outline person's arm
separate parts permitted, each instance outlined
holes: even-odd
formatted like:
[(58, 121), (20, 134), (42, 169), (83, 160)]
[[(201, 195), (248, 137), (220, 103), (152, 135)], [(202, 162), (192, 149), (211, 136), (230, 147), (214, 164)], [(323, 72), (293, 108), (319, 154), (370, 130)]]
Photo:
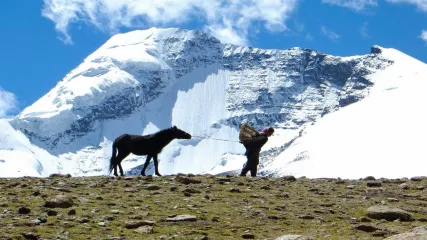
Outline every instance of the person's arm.
[(245, 141), (245, 144), (251, 146), (258, 145), (262, 146), (263, 145), (267, 142), (268, 139), (266, 135), (262, 134), (258, 134), (258, 135), (249, 140)]

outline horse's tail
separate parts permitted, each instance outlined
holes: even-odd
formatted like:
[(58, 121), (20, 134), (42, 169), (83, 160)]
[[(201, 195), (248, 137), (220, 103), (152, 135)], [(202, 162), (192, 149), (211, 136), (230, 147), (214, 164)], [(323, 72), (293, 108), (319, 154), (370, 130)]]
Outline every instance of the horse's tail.
[(110, 160), (109, 173), (111, 173), (111, 171), (112, 171), (116, 164), (115, 159), (116, 161), (116, 157), (117, 151), (116, 142), (114, 142), (112, 146), (112, 156)]

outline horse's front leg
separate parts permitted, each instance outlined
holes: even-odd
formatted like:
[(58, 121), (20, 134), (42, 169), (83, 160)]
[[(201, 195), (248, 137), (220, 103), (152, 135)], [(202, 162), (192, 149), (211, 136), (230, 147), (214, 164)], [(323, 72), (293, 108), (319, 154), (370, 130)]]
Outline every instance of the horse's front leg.
[(154, 155), (153, 160), (154, 158), (155, 173), (157, 176), (163, 176), (159, 173), (158, 168), (158, 160), (157, 155), (158, 154)]
[(118, 176), (117, 167), (117, 165), (114, 165), (114, 176)]
[(151, 155), (147, 155), (146, 161), (141, 172), (142, 177), (143, 176), (147, 176), (145, 174), (146, 168), (147, 168), (152, 157)]

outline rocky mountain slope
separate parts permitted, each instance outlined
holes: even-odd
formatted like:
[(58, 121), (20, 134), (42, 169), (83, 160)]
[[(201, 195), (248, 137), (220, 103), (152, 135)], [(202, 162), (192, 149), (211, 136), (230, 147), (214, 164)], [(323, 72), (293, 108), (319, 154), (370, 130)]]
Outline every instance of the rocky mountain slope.
[[(292, 173), (283, 162), (295, 162), (299, 159), (309, 159), (310, 153), (304, 150), (286, 151), (306, 133), (307, 128), (321, 118), (364, 99), (377, 82), (382, 79), (379, 74), (393, 66), (396, 72), (404, 65), (395, 64), (396, 60), (402, 59), (403, 53), (387, 54), (396, 50), (374, 46), (368, 54), (360, 56), (336, 57), (308, 49), (296, 48), (285, 50), (268, 50), (224, 44), (203, 32), (174, 29), (152, 29), (131, 32), (114, 36), (67, 75), (48, 93), (9, 122), (15, 129), (23, 132), (34, 145), (47, 151), (58, 160), (56, 168), (61, 172), (76, 175), (95, 175), (108, 174), (107, 169), (111, 155), (111, 145), (115, 138), (123, 133), (138, 134), (148, 134), (175, 125), (197, 137), (189, 141), (174, 141), (160, 154), (160, 169), (163, 174), (183, 173), (217, 173), (240, 168), (245, 160), (243, 146), (237, 142), (238, 129), (241, 122), (246, 121), (255, 127), (274, 126), (277, 130), (264, 149), (260, 174), (276, 176)], [(138, 172), (145, 158), (129, 156), (123, 165), (130, 173)], [(319, 171), (314, 173), (297, 170), (296, 175), (329, 176)], [(425, 64), (412, 64), (425, 69)]]

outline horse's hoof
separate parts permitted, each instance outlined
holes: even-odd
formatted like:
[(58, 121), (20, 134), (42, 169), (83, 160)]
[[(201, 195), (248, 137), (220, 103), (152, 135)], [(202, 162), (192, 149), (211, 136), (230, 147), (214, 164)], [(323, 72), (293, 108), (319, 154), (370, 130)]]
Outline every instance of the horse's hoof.
[(156, 173), (157, 176), (163, 176), (159, 173)]

